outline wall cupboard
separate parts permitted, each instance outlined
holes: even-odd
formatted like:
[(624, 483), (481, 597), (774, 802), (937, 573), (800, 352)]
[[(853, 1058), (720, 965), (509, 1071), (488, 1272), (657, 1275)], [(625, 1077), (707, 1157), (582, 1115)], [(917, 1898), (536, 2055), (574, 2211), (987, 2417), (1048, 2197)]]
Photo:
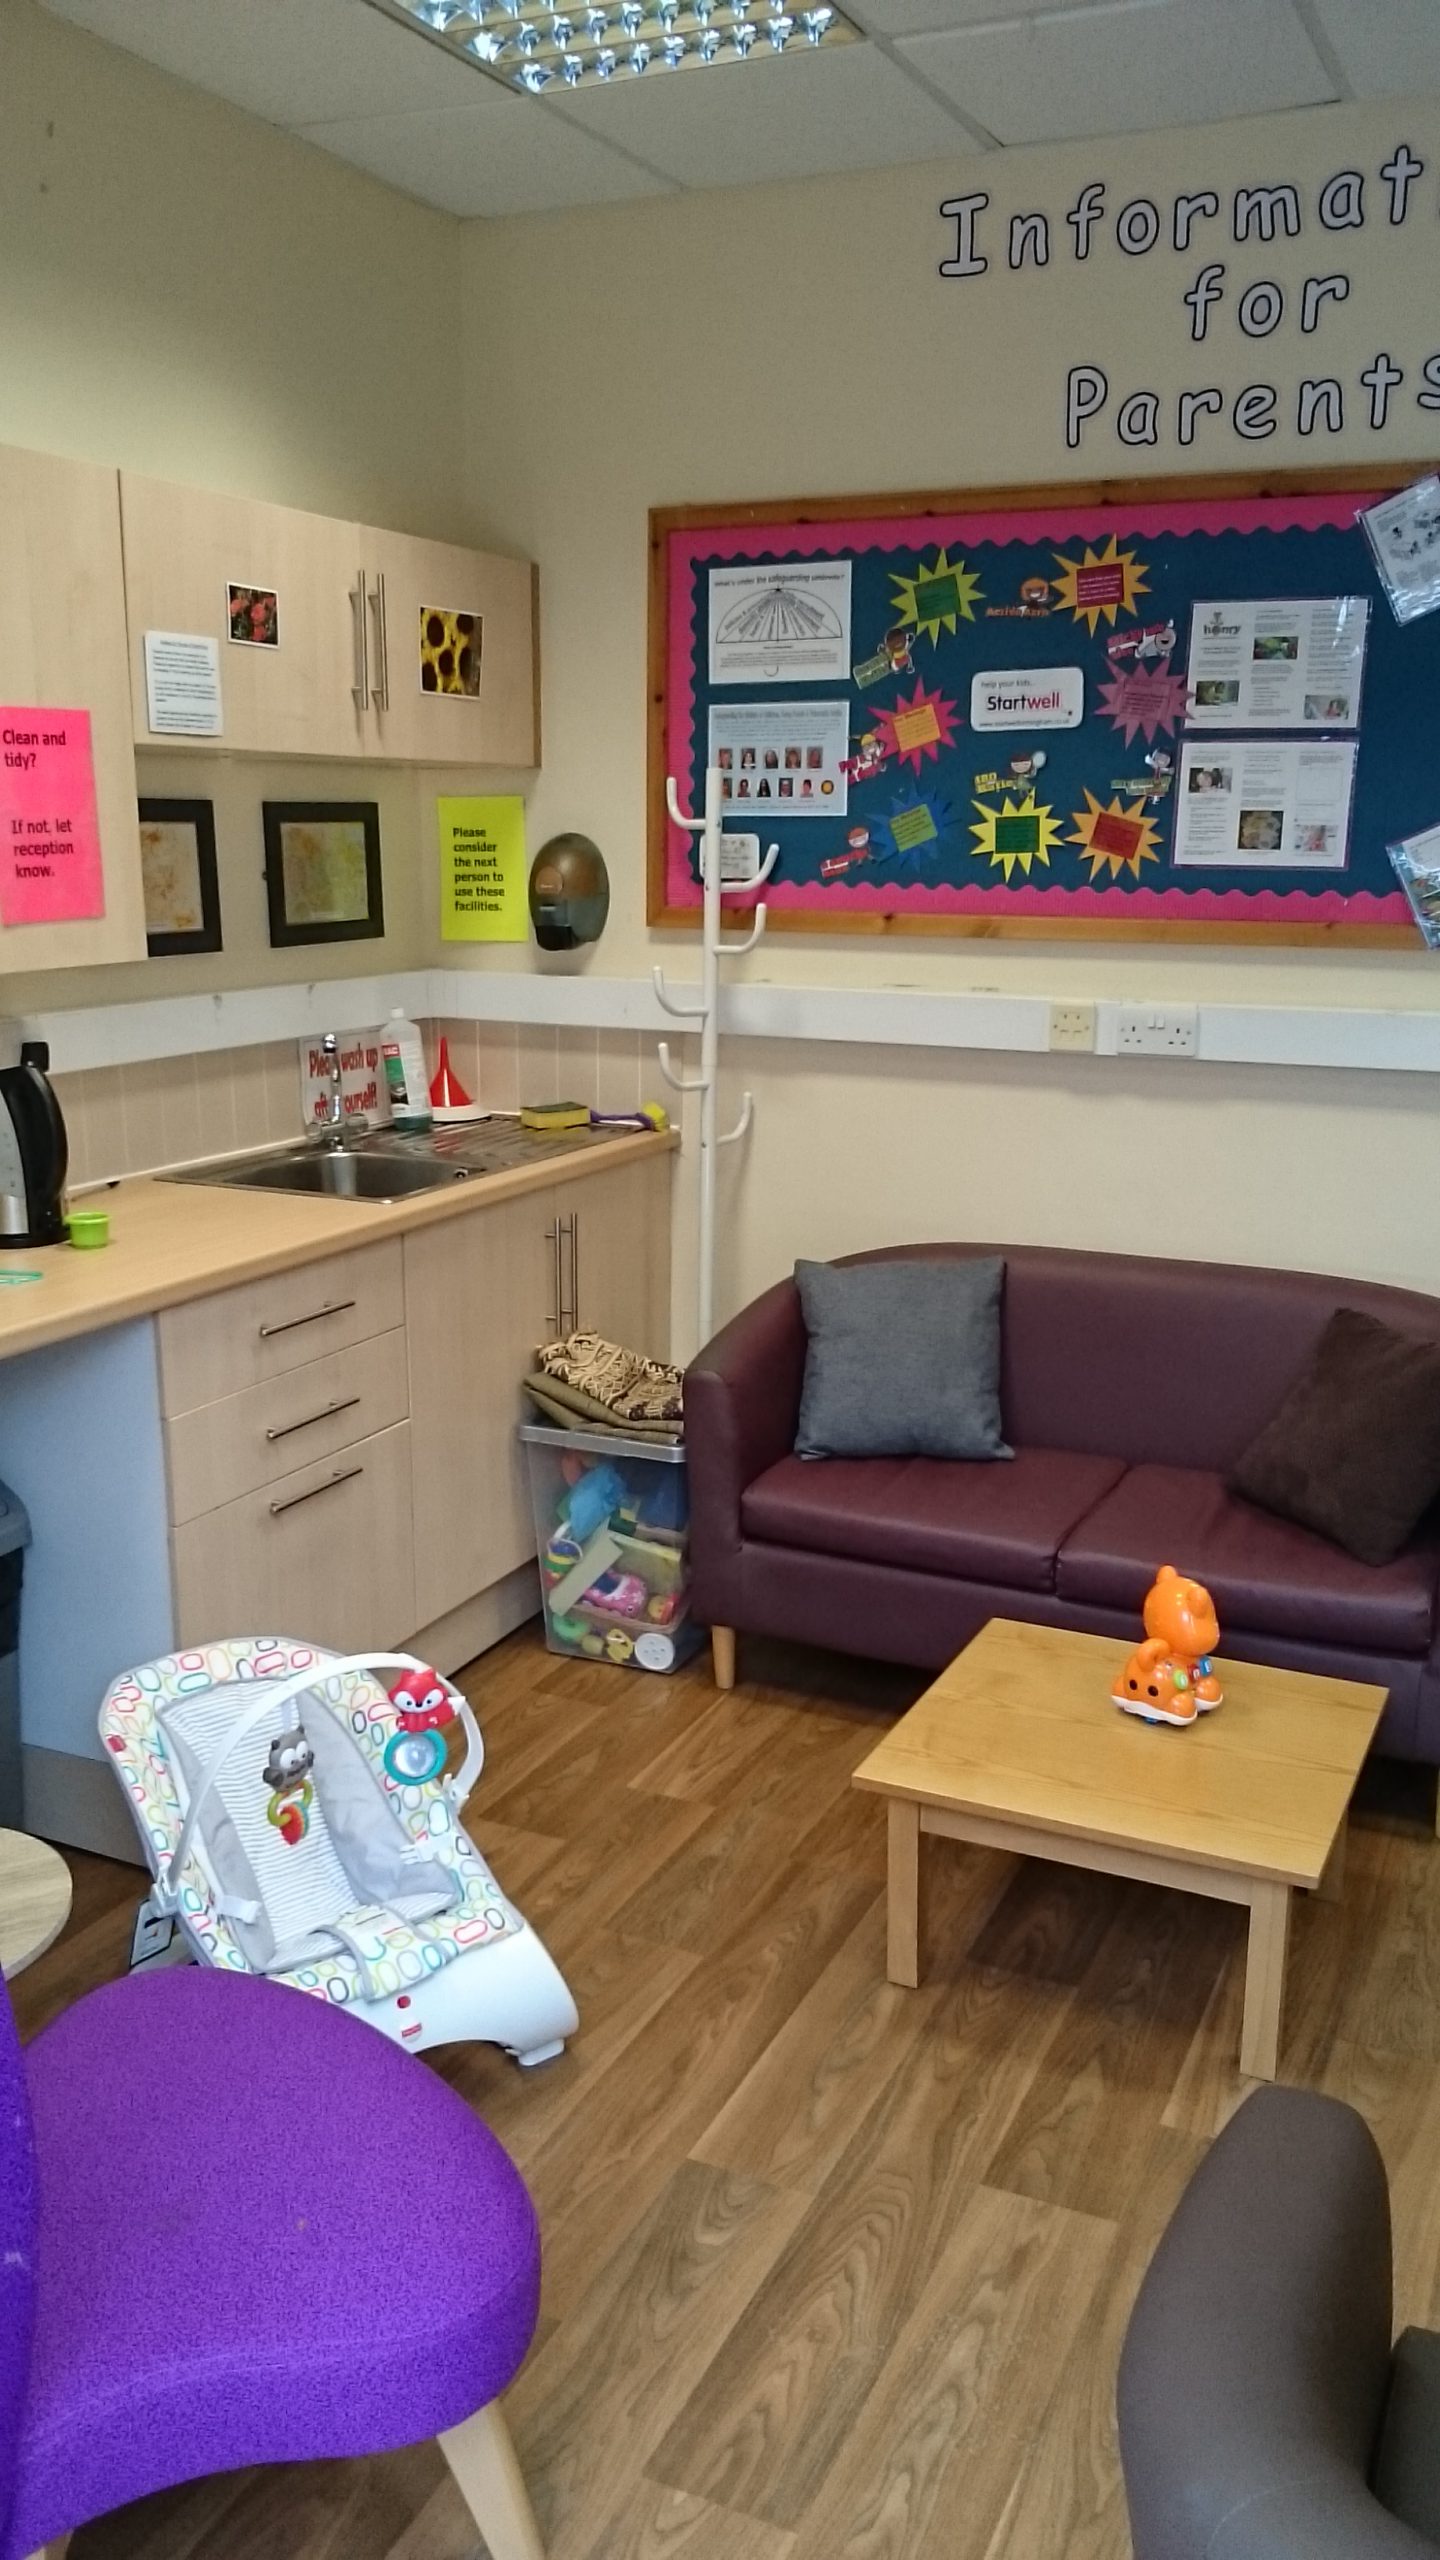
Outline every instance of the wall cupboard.
[[(153, 745), (145, 684), (144, 633), (160, 629), (212, 637), (219, 643), (227, 751), (421, 763), (529, 766), (537, 762), (534, 577), (531, 563), (124, 473), (120, 474), (135, 741)], [(255, 645), (230, 638), (228, 603), (232, 584), (274, 591), (278, 601), (278, 646)], [(461, 669), (451, 617), (473, 622), (469, 660)], [(213, 751), (215, 740), (167, 739), (165, 744)], [(441, 690), (451, 678), (475, 684), (474, 692)]]
[(0, 927), (0, 972), (127, 960), (145, 955), (117, 475), (103, 467), (0, 446), (0, 705), (17, 709), (87, 710), (90, 716), (97, 810), (104, 874), (105, 912), (100, 918)]
[[(144, 958), (146, 954), (134, 747), (160, 743), (149, 726), (143, 650), (148, 629), (213, 637), (220, 651), (224, 728), (220, 739), (164, 737), (166, 750), (462, 766), (529, 767), (538, 761), (535, 573), (530, 563), (29, 451), (0, 447), (0, 707), (89, 711), (106, 900), (102, 917), (0, 928), (0, 973)], [(272, 589), (278, 598), (278, 647), (246, 645), (229, 638), (230, 584)], [(479, 690), (447, 692), (440, 660), (450, 638), (446, 617), (473, 617), (467, 643)]]

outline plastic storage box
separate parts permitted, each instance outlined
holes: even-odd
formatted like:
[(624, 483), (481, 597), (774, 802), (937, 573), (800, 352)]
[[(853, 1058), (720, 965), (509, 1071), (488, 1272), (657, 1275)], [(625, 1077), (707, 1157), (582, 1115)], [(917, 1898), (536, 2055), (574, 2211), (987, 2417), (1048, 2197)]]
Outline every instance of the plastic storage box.
[(519, 1431), (527, 1452), (548, 1648), (558, 1653), (660, 1673), (672, 1671), (698, 1649), (702, 1638), (690, 1619), (688, 1549), (689, 1505), (684, 1448), (615, 1435), (524, 1424)]
[(23, 1828), (19, 1675), (19, 1618), (24, 1548), (29, 1544), (31, 1533), (27, 1511), (14, 1493), (0, 1483), (0, 1826)]

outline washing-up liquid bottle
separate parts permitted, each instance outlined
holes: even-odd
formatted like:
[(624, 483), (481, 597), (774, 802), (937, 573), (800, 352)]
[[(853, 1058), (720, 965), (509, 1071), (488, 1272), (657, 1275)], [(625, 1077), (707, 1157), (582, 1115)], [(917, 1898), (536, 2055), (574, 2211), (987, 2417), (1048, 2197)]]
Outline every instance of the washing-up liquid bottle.
[(429, 1129), (433, 1121), (420, 1031), (400, 1008), (395, 1008), (381, 1035), (382, 1066), (390, 1105), (392, 1125), (397, 1129), (417, 1131)]

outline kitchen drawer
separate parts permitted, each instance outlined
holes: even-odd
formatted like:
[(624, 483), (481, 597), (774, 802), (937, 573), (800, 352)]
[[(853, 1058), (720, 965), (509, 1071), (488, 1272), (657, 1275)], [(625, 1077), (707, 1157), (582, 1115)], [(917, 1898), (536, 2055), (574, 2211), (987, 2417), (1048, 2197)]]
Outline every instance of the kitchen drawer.
[(302, 1460), (307, 1466), (407, 1418), (408, 1376), (404, 1328), (400, 1327), (351, 1345), (226, 1398), (172, 1417), (166, 1428), (171, 1520), (182, 1523), (293, 1473)]
[(163, 1411), (175, 1416), (233, 1395), (347, 1346), (404, 1324), (401, 1243), (393, 1240), (319, 1261), (164, 1311), (158, 1320)]
[(176, 1527), (172, 1533), (178, 1642), (183, 1647), (237, 1634), (268, 1633), (311, 1640), (342, 1650), (393, 1647), (414, 1632), (410, 1428), (402, 1423)]

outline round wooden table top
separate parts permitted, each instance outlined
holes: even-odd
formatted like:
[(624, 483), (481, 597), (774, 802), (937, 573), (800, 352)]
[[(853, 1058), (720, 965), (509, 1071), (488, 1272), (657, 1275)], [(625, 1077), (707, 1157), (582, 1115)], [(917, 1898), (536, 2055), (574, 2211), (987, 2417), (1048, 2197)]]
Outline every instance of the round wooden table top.
[(0, 1828), (0, 1972), (8, 1979), (26, 1968), (54, 1943), (70, 1914), (73, 1882), (66, 1862), (51, 1845), (25, 1833)]

